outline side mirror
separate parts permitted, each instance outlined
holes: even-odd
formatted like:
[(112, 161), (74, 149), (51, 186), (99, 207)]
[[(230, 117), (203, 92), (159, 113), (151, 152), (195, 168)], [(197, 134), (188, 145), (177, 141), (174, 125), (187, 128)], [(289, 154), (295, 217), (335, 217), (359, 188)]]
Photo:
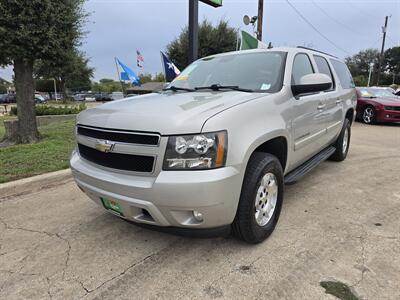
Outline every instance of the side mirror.
[(297, 84), (291, 86), (292, 91), (294, 96), (296, 96), (302, 94), (320, 92), (328, 90), (332, 87), (332, 81), (330, 77), (324, 74), (320, 73), (312, 73), (314, 74), (309, 74), (304, 76), (300, 78), (300, 82)]

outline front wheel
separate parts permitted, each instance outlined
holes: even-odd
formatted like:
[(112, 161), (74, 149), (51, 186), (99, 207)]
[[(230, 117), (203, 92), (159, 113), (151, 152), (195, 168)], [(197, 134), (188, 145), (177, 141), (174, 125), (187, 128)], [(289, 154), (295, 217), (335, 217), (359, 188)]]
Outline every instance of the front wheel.
[(279, 160), (273, 155), (264, 153), (256, 152), (250, 158), (243, 183), (241, 194), (237, 211), (232, 227), (235, 235), (240, 238), (249, 243), (258, 243), (266, 239), (273, 231), (278, 221), (282, 205), (283, 195), (283, 171)]
[(371, 106), (368, 106), (363, 109), (362, 118), (363, 122), (366, 124), (374, 124), (375, 122), (376, 113), (375, 109)]

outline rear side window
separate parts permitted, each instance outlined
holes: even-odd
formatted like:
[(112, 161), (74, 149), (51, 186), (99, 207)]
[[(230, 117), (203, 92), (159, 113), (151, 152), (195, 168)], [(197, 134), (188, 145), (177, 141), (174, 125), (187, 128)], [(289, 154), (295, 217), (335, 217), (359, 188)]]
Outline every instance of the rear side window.
[(343, 89), (347, 89), (354, 88), (355, 86), (350, 72), (345, 64), (339, 61), (331, 59), (331, 62), (335, 71), (339, 78), (339, 80)]
[(329, 65), (327, 60), (324, 57), (320, 56), (314, 55), (314, 58), (317, 65), (318, 71), (318, 72), (326, 75), (330, 77), (332, 81), (333, 85), (332, 84), (331, 90), (334, 89), (335, 84), (333, 76)]
[(295, 85), (299, 84), (300, 80), (300, 78), (306, 75), (314, 73), (314, 71), (310, 60), (307, 54), (302, 53), (298, 53), (295, 57), (292, 70), (292, 81)]

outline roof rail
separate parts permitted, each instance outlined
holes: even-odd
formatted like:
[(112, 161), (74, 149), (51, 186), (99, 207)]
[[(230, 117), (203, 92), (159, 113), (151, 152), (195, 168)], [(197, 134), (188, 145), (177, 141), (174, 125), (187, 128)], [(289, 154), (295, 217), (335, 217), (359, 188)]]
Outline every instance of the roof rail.
[(313, 51), (318, 52), (323, 54), (328, 55), (337, 59), (339, 59), (339, 58), (335, 56), (325, 52), (314, 49), (307, 47), (301, 46), (297, 46), (297, 48), (299, 48)]

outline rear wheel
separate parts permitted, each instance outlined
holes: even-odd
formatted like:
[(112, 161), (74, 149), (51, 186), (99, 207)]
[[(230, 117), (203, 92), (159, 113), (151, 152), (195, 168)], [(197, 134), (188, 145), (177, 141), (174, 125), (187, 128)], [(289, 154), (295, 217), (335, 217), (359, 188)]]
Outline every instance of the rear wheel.
[(251, 157), (246, 171), (236, 216), (232, 226), (234, 234), (245, 241), (251, 243), (258, 243), (266, 239), (273, 231), (279, 218), (283, 197), (283, 173), (281, 165), (278, 159), (274, 156), (270, 154), (256, 152)]
[(364, 123), (369, 124), (374, 124), (375, 122), (376, 112), (373, 106), (368, 106), (364, 108), (362, 115), (362, 119)]
[(342, 129), (342, 130), (338, 138), (333, 146), (337, 149), (336, 150), (329, 159), (335, 161), (343, 161), (347, 156), (348, 151), (349, 149), (351, 134), (351, 124), (349, 120), (345, 119)]

